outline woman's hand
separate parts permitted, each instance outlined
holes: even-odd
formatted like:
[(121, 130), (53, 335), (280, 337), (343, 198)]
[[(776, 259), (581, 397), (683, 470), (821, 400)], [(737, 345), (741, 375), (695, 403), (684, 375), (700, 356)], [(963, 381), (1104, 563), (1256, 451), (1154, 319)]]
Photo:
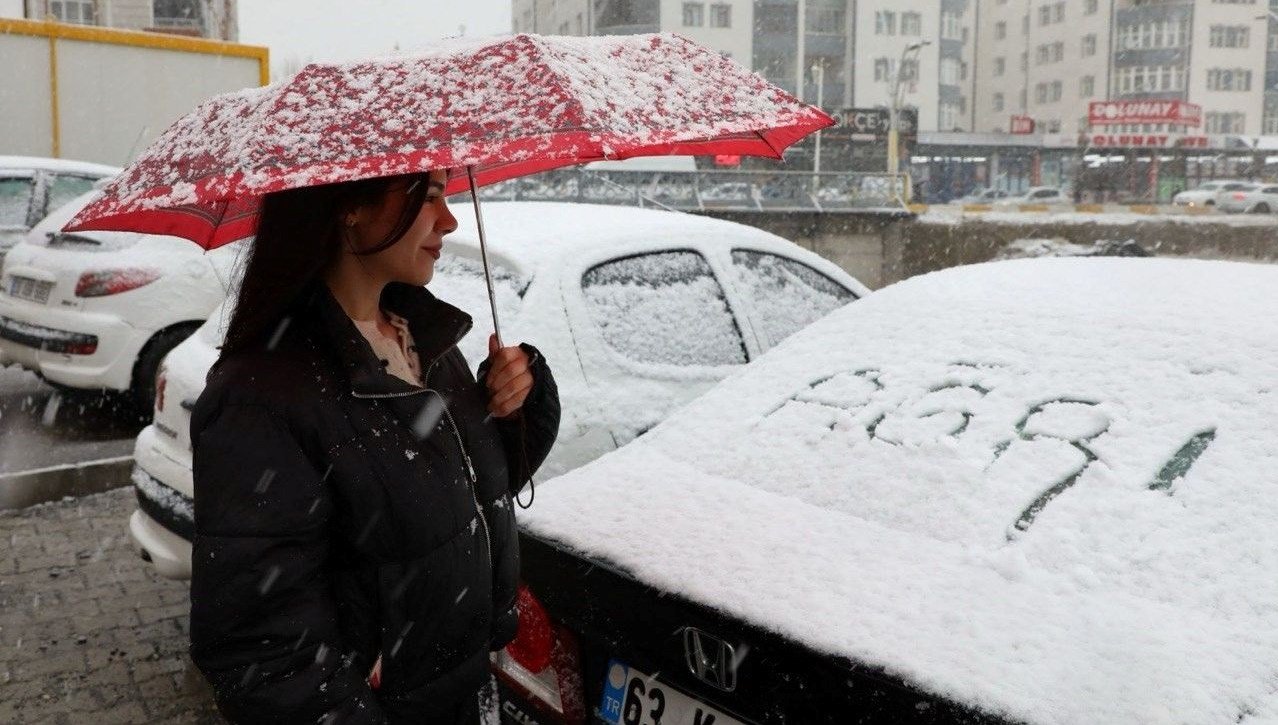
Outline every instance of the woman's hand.
[(527, 353), (519, 346), (499, 348), (494, 334), (489, 337), (489, 358), (491, 365), (485, 381), (489, 395), (488, 410), (495, 418), (508, 418), (519, 411), (532, 388), (534, 382)]

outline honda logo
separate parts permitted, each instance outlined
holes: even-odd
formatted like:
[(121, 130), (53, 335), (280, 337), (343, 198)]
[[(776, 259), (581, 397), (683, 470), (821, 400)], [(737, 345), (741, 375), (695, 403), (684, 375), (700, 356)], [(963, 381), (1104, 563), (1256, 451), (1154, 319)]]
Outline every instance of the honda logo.
[(700, 680), (718, 689), (728, 692), (734, 691), (737, 683), (736, 670), (738, 662), (735, 650), (732, 646), (717, 638), (699, 630), (690, 627), (683, 630), (685, 659), (689, 671)]

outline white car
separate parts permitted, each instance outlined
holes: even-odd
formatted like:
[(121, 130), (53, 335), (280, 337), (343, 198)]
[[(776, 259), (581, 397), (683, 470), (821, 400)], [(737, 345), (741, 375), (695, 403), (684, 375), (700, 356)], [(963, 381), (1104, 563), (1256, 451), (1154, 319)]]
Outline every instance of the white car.
[(954, 201), (957, 204), (990, 204), (1007, 199), (1010, 195), (1005, 190), (993, 188), (978, 189), (968, 195)]
[(77, 197), (92, 190), (96, 182), (119, 174), (119, 168), (94, 163), (35, 157), (0, 156), (0, 262), (10, 247), (24, 239), (27, 232), (50, 212)]
[(1250, 182), (1238, 180), (1214, 180), (1202, 183), (1194, 189), (1180, 192), (1173, 197), (1173, 203), (1178, 206), (1193, 207), (1214, 207), (1218, 201), (1218, 195), (1224, 192), (1236, 192), (1247, 186)]
[(997, 200), (994, 205), (1001, 207), (1015, 206), (1025, 204), (1057, 204), (1072, 203), (1062, 190), (1056, 187), (1031, 187), (1022, 194)]
[(1216, 205), (1218, 210), (1223, 213), (1267, 213), (1272, 210), (1278, 210), (1278, 206), (1274, 202), (1275, 196), (1272, 190), (1278, 190), (1278, 186), (1249, 183), (1236, 190), (1219, 192), (1216, 199)]
[[(645, 713), (663, 703), (670, 712), (729, 713), (731, 722), (1207, 723), (1273, 723), (1278, 711), (1278, 314), (1278, 266), (1165, 259), (1034, 259), (961, 267), (906, 280), (817, 322), (686, 407), (639, 441), (539, 487), (535, 505), (520, 513), (525, 622), (499, 663), (504, 683), (547, 702), (572, 702), (585, 685), (585, 707), (609, 713)], [(551, 658), (568, 641), (580, 648), (580, 656)]]
[[(528, 202), (495, 202), (484, 205), (490, 260), (495, 263), (499, 313), (506, 343), (526, 340), (540, 347), (555, 372), (563, 413), (558, 440), (537, 481), (582, 465), (646, 432), (679, 407), (795, 332), (834, 309), (867, 294), (869, 290), (832, 263), (774, 235), (752, 227), (680, 213), (598, 205)], [(135, 541), (165, 576), (189, 577), (192, 493), (188, 412), (200, 393), (224, 331), (224, 309), (168, 356), (159, 379), (154, 422), (136, 440), (134, 478), (141, 506), (129, 523)], [(473, 366), (485, 358), (492, 325), (472, 216), (458, 213), (463, 227), (445, 239), (445, 252), (429, 290), (469, 312), (476, 325), (459, 346)]]
[(236, 254), (244, 245), (235, 244), (207, 253), (192, 242), (174, 237), (117, 232), (60, 233), (61, 227), (99, 192), (91, 191), (56, 210), (29, 232), (27, 239), (10, 250), (0, 271), (0, 365), (16, 363), (57, 386), (80, 389), (127, 391), (146, 409), (154, 398), (154, 376), (163, 357), (202, 323), (225, 296)]

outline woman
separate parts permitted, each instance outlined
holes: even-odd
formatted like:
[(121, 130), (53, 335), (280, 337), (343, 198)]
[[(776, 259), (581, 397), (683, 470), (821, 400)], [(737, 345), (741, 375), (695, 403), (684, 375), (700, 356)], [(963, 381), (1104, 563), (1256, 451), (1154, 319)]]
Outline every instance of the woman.
[[(477, 690), (488, 681), (488, 655), (515, 636), (518, 554), (512, 498), (549, 453), (559, 425), (558, 395), (550, 371), (535, 349), (527, 345), (498, 349), (490, 338), (490, 356), (474, 378), (456, 345), (471, 327), (470, 317), (426, 291), (445, 236), (457, 227), (444, 199), (445, 172), (294, 189), (267, 196), (222, 352), (193, 411), (191, 426), (196, 510), (192, 584), (191, 655), (213, 685), (220, 711), (232, 722), (363, 723), (474, 723), (478, 718)], [(378, 690), (368, 683), (375, 668), (379, 674)]]

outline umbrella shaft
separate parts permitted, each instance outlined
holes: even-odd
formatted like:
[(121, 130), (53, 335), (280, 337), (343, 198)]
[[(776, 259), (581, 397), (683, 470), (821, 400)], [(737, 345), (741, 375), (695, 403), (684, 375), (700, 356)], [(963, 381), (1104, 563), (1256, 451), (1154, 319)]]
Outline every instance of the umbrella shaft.
[(499, 347), (504, 347), (498, 317), (494, 285), (486, 249), (486, 238), (480, 201), (478, 195), (473, 166), (467, 166), (467, 173), (476, 220), (480, 244), (482, 261), (493, 320), (494, 332)]

